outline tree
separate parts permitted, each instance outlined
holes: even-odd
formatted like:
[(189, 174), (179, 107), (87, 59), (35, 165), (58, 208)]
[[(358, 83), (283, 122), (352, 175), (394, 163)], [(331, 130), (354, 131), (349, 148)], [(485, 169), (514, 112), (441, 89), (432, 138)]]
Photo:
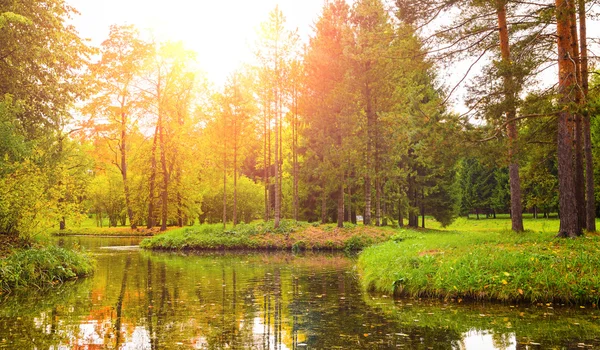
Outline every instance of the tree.
[[(260, 65), (259, 76), (261, 88), (264, 92), (261, 107), (265, 116), (264, 122), (265, 152), (264, 157), (269, 160), (265, 167), (266, 173), (271, 166), (270, 161), (271, 149), (270, 141), (271, 133), (270, 126), (272, 120), (275, 133), (274, 138), (274, 185), (273, 189), (274, 205), (274, 225), (278, 228), (281, 217), (281, 209), (282, 193), (281, 195), (283, 140), (282, 135), (285, 98), (285, 92), (284, 83), (287, 73), (291, 56), (297, 43), (297, 34), (285, 29), (285, 17), (277, 5), (270, 13), (268, 20), (262, 23), (260, 29), (257, 56)], [(266, 208), (267, 218), (269, 210)], [(265, 175), (266, 181), (269, 175)], [(264, 201), (268, 204), (268, 200)]]
[(91, 125), (102, 125), (102, 128), (94, 128), (97, 132), (101, 130), (108, 143), (114, 140), (115, 146), (109, 147), (119, 152), (113, 163), (120, 171), (123, 181), (123, 188), (128, 217), (132, 229), (137, 228), (138, 220), (134, 215), (128, 173), (129, 134), (142, 112), (143, 93), (141, 89), (141, 80), (142, 70), (150, 52), (150, 46), (141, 39), (138, 32), (134, 27), (130, 26), (111, 26), (109, 38), (101, 44), (101, 60), (92, 66), (90, 80), (95, 86), (97, 92), (88, 105), (85, 111), (92, 116)]
[[(150, 177), (148, 213), (148, 227), (150, 228), (154, 225), (155, 209), (155, 195), (156, 177), (160, 174), (159, 194), (161, 231), (166, 230), (169, 217), (169, 190), (171, 177), (174, 173), (175, 165), (182, 161), (176, 156), (182, 148), (175, 143), (180, 140), (175, 135), (183, 135), (177, 130), (184, 130), (186, 126), (186, 118), (191, 112), (196, 76), (189, 69), (194, 58), (194, 54), (179, 43), (166, 42), (156, 46), (146, 66), (144, 86), (147, 114), (155, 118), (154, 133), (150, 157)], [(160, 159), (157, 163), (157, 151)], [(157, 167), (160, 162), (160, 171)]]
[(330, 190), (336, 186), (337, 200), (337, 226), (343, 227), (344, 214), (345, 174), (348, 170), (348, 162), (352, 160), (349, 152), (356, 142), (351, 139), (355, 128), (353, 120), (356, 114), (355, 107), (350, 103), (351, 95), (348, 77), (350, 70), (349, 60), (344, 50), (349, 43), (349, 7), (342, 1), (336, 1), (325, 6), (323, 13), (315, 27), (316, 31), (309, 44), (305, 57), (305, 92), (301, 102), (306, 121), (305, 136), (310, 156), (316, 162), (315, 166), (320, 176), (319, 185), (321, 192), (321, 221), (326, 223), (326, 204)]
[(50, 128), (57, 130), (62, 118), (69, 117), (69, 110), (76, 99), (82, 96), (85, 90), (78, 73), (85, 67), (88, 58), (92, 51), (78, 35), (74, 27), (67, 24), (70, 17), (76, 13), (75, 9), (68, 5), (62, 0), (34, 1), (0, 1), (0, 9), (2, 28), (0, 32), (0, 73), (0, 97), (10, 93), (16, 100), (24, 101), (23, 108), (16, 117), (20, 130), (27, 139), (43, 137)]
[(572, 60), (572, 44), (576, 39), (572, 37), (570, 8), (568, 0), (556, 0), (556, 6), (558, 53), (559, 81), (558, 89), (559, 101), (562, 107), (558, 115), (558, 144), (557, 148), (558, 158), (559, 202), (560, 224), (559, 236), (568, 237), (578, 237), (581, 233), (576, 192), (575, 170), (573, 161), (575, 140), (573, 138), (574, 130), (573, 115), (569, 107), (575, 103), (577, 83), (575, 67)]

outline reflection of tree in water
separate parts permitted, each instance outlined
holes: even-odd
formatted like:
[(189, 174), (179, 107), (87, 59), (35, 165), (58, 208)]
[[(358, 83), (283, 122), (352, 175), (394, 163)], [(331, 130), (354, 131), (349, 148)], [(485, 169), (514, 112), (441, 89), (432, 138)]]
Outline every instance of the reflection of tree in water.
[(300, 332), (306, 334), (306, 343), (309, 347), (324, 348), (334, 347), (351, 348), (371, 348), (375, 349), (400, 346), (404, 346), (409, 348), (420, 347), (448, 348), (460, 338), (460, 334), (444, 329), (433, 329), (401, 326), (385, 317), (382, 313), (377, 312), (365, 304), (358, 296), (362, 293), (354, 276), (341, 271), (337, 273), (318, 273), (300, 276), (299, 283), (302, 289), (302, 293), (289, 303), (290, 313), (298, 316), (300, 321), (297, 326)]
[[(465, 329), (495, 329), (489, 323), (497, 320), (497, 331), (490, 336), (490, 341), (500, 348), (512, 341), (508, 334), (516, 334), (520, 349), (528, 339), (550, 346), (575, 346), (579, 339), (593, 339), (589, 344), (598, 345), (597, 335), (600, 328), (594, 318), (598, 311), (591, 311), (588, 318), (579, 317), (573, 312), (555, 310), (557, 316), (518, 317), (519, 312), (485, 319), (479, 315), (488, 311), (456, 305), (445, 310), (439, 305), (422, 304), (401, 308), (388, 299), (373, 299), (363, 294), (347, 260), (323, 256), (297, 257), (290, 255), (220, 255), (184, 256), (139, 252), (98, 255), (98, 269), (94, 277), (53, 291), (43, 296), (31, 295), (9, 297), (0, 307), (0, 335), (8, 348), (56, 348), (61, 344), (71, 348), (94, 346), (117, 349), (121, 346), (156, 350), (193, 347), (203, 349), (289, 349), (323, 348), (373, 349), (403, 347), (408, 348), (439, 348), (460, 347), (460, 341)], [(569, 324), (581, 323), (568, 333), (559, 329), (551, 330), (557, 319)], [(544, 342), (548, 332), (563, 334), (562, 338)], [(505, 325), (504, 318), (509, 318), (513, 328), (500, 330)]]

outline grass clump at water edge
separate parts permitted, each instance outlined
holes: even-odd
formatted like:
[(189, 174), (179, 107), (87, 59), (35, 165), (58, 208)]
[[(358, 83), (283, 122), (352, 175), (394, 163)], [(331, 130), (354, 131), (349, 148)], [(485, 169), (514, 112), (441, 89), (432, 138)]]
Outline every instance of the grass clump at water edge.
[(434, 297), (448, 299), (490, 300), (512, 302), (550, 302), (599, 305), (600, 296), (600, 236), (588, 236), (573, 240), (554, 238), (555, 233), (539, 233), (529, 232), (522, 234), (507, 232), (452, 232), (403, 230), (385, 243), (369, 247), (362, 252), (358, 261), (363, 286), (369, 290), (416, 297)]
[(13, 250), (8, 256), (0, 259), (0, 290), (4, 293), (13, 291), (14, 289), (36, 287), (42, 289), (76, 278), (86, 276), (92, 273), (94, 268), (93, 261), (90, 256), (82, 252), (76, 251), (54, 246), (43, 247), (21, 248)]
[(298, 251), (307, 250), (339, 250), (354, 251), (362, 249), (366, 246), (384, 241), (395, 232), (389, 228), (380, 228), (350, 225), (344, 228), (338, 228), (333, 225), (318, 225), (290, 220), (282, 220), (278, 228), (273, 228), (273, 222), (246, 224), (238, 225), (234, 228), (223, 230), (222, 225), (216, 224), (177, 229), (146, 239), (140, 243), (141, 248), (161, 250), (258, 249), (274, 249)]

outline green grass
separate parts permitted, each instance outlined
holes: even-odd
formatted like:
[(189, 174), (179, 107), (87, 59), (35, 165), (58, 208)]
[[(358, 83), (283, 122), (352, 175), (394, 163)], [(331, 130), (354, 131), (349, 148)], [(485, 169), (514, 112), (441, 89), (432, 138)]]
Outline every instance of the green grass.
[(208, 249), (231, 249), (254, 248), (249, 238), (254, 233), (255, 227), (245, 227), (239, 231), (223, 231), (222, 225), (216, 224), (211, 225), (205, 225), (197, 227), (189, 227), (171, 230), (156, 236), (150, 239), (144, 239), (140, 244), (141, 247), (146, 249), (169, 250)]
[(387, 242), (365, 249), (361, 254), (358, 262), (364, 287), (371, 290), (417, 297), (435, 297), (447, 299), (462, 299), (535, 302), (555, 302), (598, 305), (600, 298), (600, 236), (590, 235), (577, 239), (559, 239), (554, 237), (558, 230), (558, 219), (527, 219), (524, 226), (530, 230), (519, 235), (510, 231), (510, 219), (476, 219), (460, 219), (444, 231), (436, 230), (402, 230)]
[(71, 236), (75, 235), (94, 236), (152, 236), (158, 229), (153, 230), (149, 230), (142, 228), (136, 230), (132, 230), (128, 227), (110, 227), (112, 228), (104, 227), (80, 227), (78, 228), (73, 228), (69, 229), (61, 230), (56, 229), (49, 232), (51, 236)]
[(291, 220), (282, 220), (280, 225), (276, 230), (273, 226), (273, 222), (244, 224), (224, 230), (221, 224), (203, 225), (171, 230), (142, 241), (140, 245), (144, 249), (167, 250), (204, 250), (227, 249), (254, 249), (303, 250), (339, 250), (354, 251), (359, 250), (369, 245), (387, 240), (395, 231), (390, 228), (378, 228), (359, 226), (347, 224), (345, 228), (339, 229), (333, 224), (322, 225), (303, 222), (295, 222)]
[[(483, 217), (478, 220), (472, 216), (468, 219), (464, 217), (457, 218), (449, 227), (442, 228), (440, 224), (434, 220), (426, 217), (426, 227), (432, 229), (438, 229), (446, 231), (465, 232), (493, 232), (510, 231), (511, 227), (511, 222), (508, 215), (498, 215), (498, 219), (487, 219)], [(524, 219), (524, 227), (526, 231), (554, 233), (558, 233), (559, 225), (559, 219), (555, 217), (548, 219), (541, 218), (533, 219), (530, 215), (526, 215)]]
[(4, 293), (10, 292), (16, 289), (33, 287), (43, 289), (57, 284), (63, 282), (91, 274), (94, 267), (92, 260), (87, 254), (81, 252), (53, 246), (38, 248), (16, 249), (8, 256), (0, 260), (0, 290)]

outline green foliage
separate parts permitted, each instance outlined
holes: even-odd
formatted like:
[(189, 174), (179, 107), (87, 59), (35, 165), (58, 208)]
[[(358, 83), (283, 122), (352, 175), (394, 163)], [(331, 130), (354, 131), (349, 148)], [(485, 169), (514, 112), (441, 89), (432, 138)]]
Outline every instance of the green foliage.
[(373, 244), (374, 243), (372, 238), (368, 237), (364, 237), (359, 235), (354, 235), (344, 243), (344, 251), (349, 252), (354, 252), (362, 250), (367, 247)]
[(0, 13), (0, 29), (1, 29), (8, 24), (13, 23), (29, 24), (33, 23), (27, 18), (23, 16), (16, 14), (12, 12), (2, 12), (4, 13)]
[(35, 287), (39, 289), (43, 289), (68, 280), (88, 275), (93, 272), (94, 266), (91, 258), (87, 254), (58, 247), (52, 246), (42, 248), (38, 248), (20, 249), (15, 251), (6, 258), (0, 260), (0, 291), (7, 292), (20, 288), (30, 288)]
[[(237, 181), (237, 204), (238, 220), (248, 223), (261, 217), (264, 211), (263, 196), (264, 187), (254, 182), (245, 176), (240, 176)], [(202, 203), (202, 213), (200, 217), (203, 222), (211, 223), (222, 222), (223, 216), (223, 188), (222, 183), (211, 186), (208, 182), (204, 184), (205, 191)], [(232, 218), (233, 206), (233, 178), (228, 175), (227, 182), (227, 206), (228, 218)]]
[(10, 174), (0, 178), (0, 233), (12, 235), (20, 235), (23, 237), (28, 238), (44, 229), (48, 224), (47, 219), (52, 213), (45, 200), (45, 195), (47, 180), (41, 171), (40, 168), (28, 160), (23, 162), (10, 164)]
[(460, 211), (462, 215), (467, 215), (475, 210), (478, 214), (491, 207), (492, 201), (492, 196), (497, 186), (494, 168), (488, 167), (481, 163), (479, 159), (473, 157), (464, 159), (460, 163), (457, 178), (458, 187), (460, 192)]

